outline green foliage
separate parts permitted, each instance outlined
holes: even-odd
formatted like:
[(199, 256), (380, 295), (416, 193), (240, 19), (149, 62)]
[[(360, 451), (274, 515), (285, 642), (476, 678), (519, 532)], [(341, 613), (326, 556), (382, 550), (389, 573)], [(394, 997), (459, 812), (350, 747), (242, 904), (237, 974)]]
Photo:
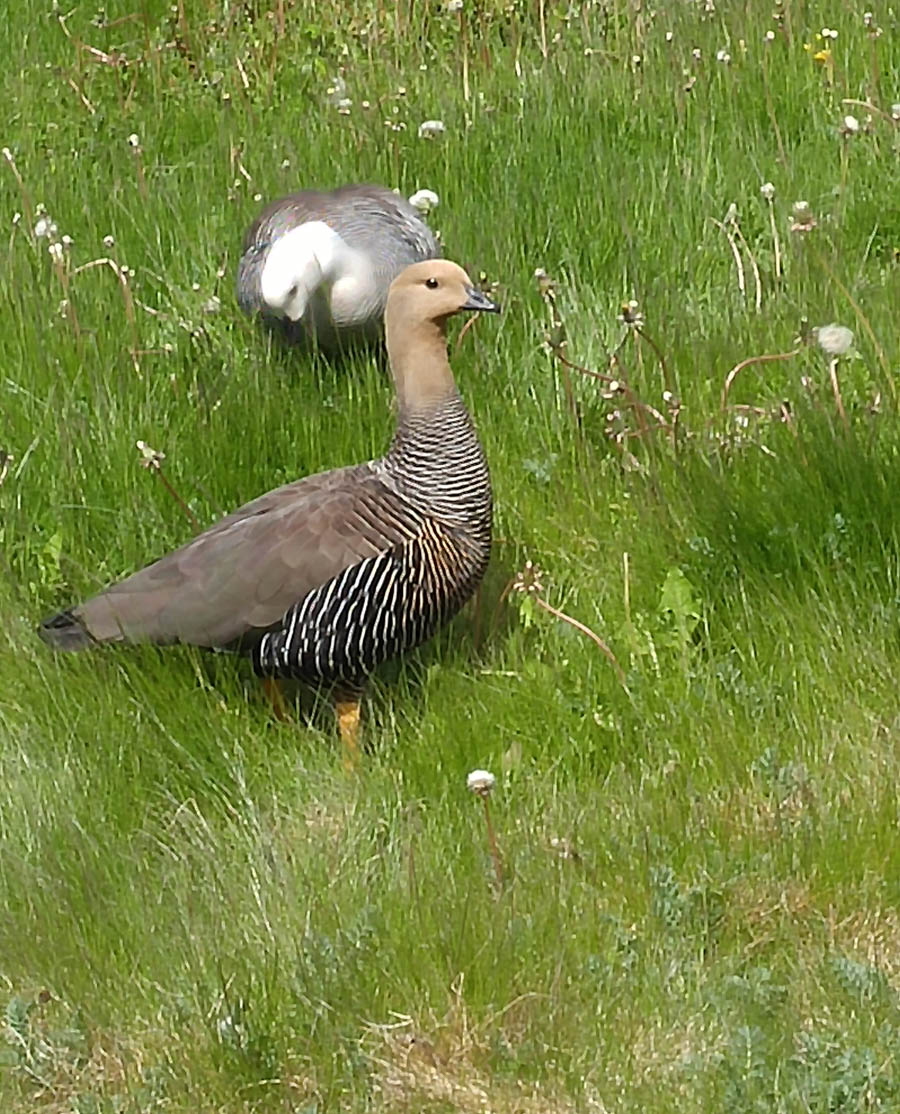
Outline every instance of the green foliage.
[[(898, 210), (900, 39), (895, 13), (829, 5), (466, 2), (460, 11), (438, 4), (115, 1), (105, 6), (9, 5), (3, 28), (0, 308), (0, 979), (3, 983), (0, 1106), (4, 1112), (417, 1111), (879, 1112), (900, 1109), (900, 885), (896, 676), (900, 665)], [(134, 443), (164, 452), (163, 474), (202, 524), (278, 482), (380, 453), (393, 426), (384, 368), (364, 355), (339, 368), (281, 350), (239, 315), (232, 288), (242, 232), (266, 198), (347, 179), (436, 189), (446, 254), (499, 283), (504, 315), (451, 338), (454, 366), (492, 462), (498, 543), (481, 599), (428, 645), (376, 678), (365, 711), (366, 763), (358, 779), (343, 775), (330, 710), (306, 697), (293, 725), (275, 724), (241, 664), (181, 648), (54, 658), (32, 633), (37, 621), (187, 539), (194, 527)], [(481, 801), (465, 792), (466, 772), (484, 766), (499, 777), (489, 808), (505, 883), (497, 889)], [(853, 329), (854, 347), (831, 368), (811, 329), (834, 321)], [(70, 238), (58, 259), (34, 232), (43, 212)], [(428, 118), (446, 122), (442, 140), (418, 137)], [(804, 198), (816, 225), (790, 230)]]

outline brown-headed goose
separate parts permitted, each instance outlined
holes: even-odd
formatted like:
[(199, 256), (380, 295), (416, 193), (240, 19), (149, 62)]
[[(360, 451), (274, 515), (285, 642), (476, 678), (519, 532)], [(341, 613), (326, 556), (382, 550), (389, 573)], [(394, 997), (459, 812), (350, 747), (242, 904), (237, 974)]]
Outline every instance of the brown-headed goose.
[(304, 190), (268, 204), (245, 235), (237, 279), (238, 304), (248, 314), (258, 313), (290, 342), (306, 340), (331, 353), (349, 342), (375, 340), (380, 336), (389, 285), (407, 265), (441, 256), (438, 240), (414, 206), (387, 188), (371, 185), (347, 185), (331, 191)]
[(487, 566), (491, 545), (492, 494), (487, 463), (466, 407), (457, 390), (447, 356), (445, 330), (447, 318), (463, 310), (498, 310), (456, 263), (437, 259), (407, 267), (391, 285), (386, 308), (386, 346), (397, 394), (397, 426), (388, 453), (380, 459), (315, 475), (280, 487), (241, 507), (178, 549), (84, 603), (46, 619), (39, 628), (42, 639), (58, 650), (80, 650), (108, 642), (180, 643), (244, 652), (264, 679), (292, 678), (332, 686), (348, 758), (356, 759), (360, 695), (368, 674), (380, 663), (427, 640), (473, 594)]

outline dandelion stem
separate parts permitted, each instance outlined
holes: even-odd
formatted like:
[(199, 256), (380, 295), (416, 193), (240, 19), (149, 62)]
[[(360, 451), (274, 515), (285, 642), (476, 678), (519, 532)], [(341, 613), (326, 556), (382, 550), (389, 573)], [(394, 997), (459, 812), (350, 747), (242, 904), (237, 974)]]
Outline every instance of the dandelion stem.
[(726, 236), (727, 240), (732, 251), (736, 267), (738, 288), (741, 294), (745, 295), (745, 274), (741, 257), (740, 252), (734, 237), (725, 223), (719, 221), (714, 218), (710, 218), (714, 224), (722, 230)]
[(834, 355), (829, 362), (829, 377), (835, 401), (837, 411), (842, 422), (847, 429), (849, 429), (849, 423), (843, 403), (837, 373), (838, 357)]
[(584, 624), (554, 607), (545, 600), (539, 596), (535, 595), (535, 603), (545, 611), (562, 621), (567, 623), (593, 640), (604, 655), (611, 663), (616, 673), (618, 679), (623, 688), (627, 688), (625, 674), (613, 652), (602, 638)]
[(490, 851), (498, 890), (503, 888), (504, 880), (502, 862), (490, 814), (489, 799), (485, 793), (482, 797)]
[(796, 348), (787, 353), (767, 354), (747, 358), (733, 367), (726, 377), (724, 382), (721, 396), (720, 407), (722, 411), (726, 409), (728, 394), (738, 374), (747, 367), (756, 364), (786, 360), (792, 358), (800, 353), (801, 348)]
[(761, 312), (762, 292), (762, 288), (760, 274), (758, 266), (754, 256), (739, 226), (735, 223), (735, 234), (739, 240), (741, 245), (747, 253), (752, 273), (754, 277), (755, 289), (754, 305), (757, 312)]
[[(669, 425), (662, 414), (652, 406), (642, 401), (627, 382), (621, 375), (617, 377), (578, 365), (569, 360), (555, 347), (552, 354), (566, 367), (605, 383), (619, 382), (629, 400), (630, 405), (637, 411), (643, 410), (655, 417), (662, 427), (668, 429)], [(639, 414), (639, 420), (643, 417)]]
[(200, 526), (199, 522), (193, 512), (168, 479), (162, 470), (161, 466), (158, 462), (153, 465), (153, 471), (155, 471), (163, 485), (170, 495), (178, 504), (182, 509), (195, 529), (199, 530)]
[(34, 226), (34, 207), (23, 179), (16, 165), (13, 155), (9, 148), (4, 147), (2, 151), (3, 155), (7, 162), (18, 186), (20, 195), (22, 202), (26, 225), (30, 229)]
[(780, 281), (783, 275), (783, 267), (781, 253), (780, 239), (778, 234), (774, 208), (774, 204), (770, 200), (769, 207), (770, 228), (772, 233), (774, 260), (776, 279)]
[(141, 375), (141, 370), (138, 355), (140, 348), (134, 308), (134, 302), (126, 274), (116, 261), (108, 257), (103, 257), (84, 263), (72, 272), (73, 276), (99, 266), (109, 266), (118, 279), (126, 316), (131, 333), (132, 341), (130, 352), (133, 366), (137, 374)]
[(823, 255), (813, 251), (817, 260), (853, 308), (858, 320), (869, 338), (875, 350), (894, 400), (897, 401), (897, 392), (895, 382), (890, 370), (884, 350), (878, 341), (868, 319), (861, 308), (848, 289), (838, 277)]
[(638, 334), (652, 349), (659, 363), (662, 372), (664, 389), (674, 394), (674, 387), (666, 361), (659, 346), (644, 329), (636, 329)]

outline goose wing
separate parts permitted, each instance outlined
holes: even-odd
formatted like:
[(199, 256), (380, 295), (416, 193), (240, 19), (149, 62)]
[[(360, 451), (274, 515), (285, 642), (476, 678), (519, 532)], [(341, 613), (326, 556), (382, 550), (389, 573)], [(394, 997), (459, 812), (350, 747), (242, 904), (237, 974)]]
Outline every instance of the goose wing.
[(40, 632), (46, 641), (62, 649), (79, 649), (98, 642), (144, 641), (162, 644), (181, 642), (206, 647), (229, 648), (251, 646), (297, 602), (345, 569), (408, 540), (417, 529), (417, 517), (399, 494), (382, 480), (370, 463), (312, 476), (284, 486), (246, 504), (176, 550), (82, 604), (45, 621)]

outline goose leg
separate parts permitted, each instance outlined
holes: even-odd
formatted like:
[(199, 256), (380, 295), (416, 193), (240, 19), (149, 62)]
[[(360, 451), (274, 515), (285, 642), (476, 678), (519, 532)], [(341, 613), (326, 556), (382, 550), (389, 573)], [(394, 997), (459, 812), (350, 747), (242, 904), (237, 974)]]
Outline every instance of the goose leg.
[(360, 694), (343, 692), (335, 696), (335, 709), (344, 753), (343, 764), (346, 770), (353, 771), (358, 768), (360, 761), (359, 739), (360, 721)]
[(288, 711), (282, 687), (278, 678), (264, 677), (262, 681), (263, 690), (270, 705), (275, 719), (281, 723), (289, 722)]

